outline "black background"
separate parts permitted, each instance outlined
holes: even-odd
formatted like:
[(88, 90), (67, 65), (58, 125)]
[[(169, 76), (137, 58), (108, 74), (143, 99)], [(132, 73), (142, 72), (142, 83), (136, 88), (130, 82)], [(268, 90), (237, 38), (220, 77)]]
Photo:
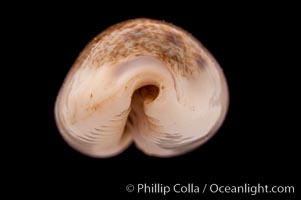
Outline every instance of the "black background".
[[(22, 132), (18, 132), (16, 142), (18, 147), (11, 157), (14, 164), (14, 174), (18, 174), (13, 185), (30, 186), (33, 193), (37, 190), (47, 195), (57, 195), (63, 191), (69, 195), (95, 195), (102, 200), (104, 194), (121, 195), (125, 198), (144, 198), (150, 195), (130, 194), (125, 191), (126, 184), (149, 183), (159, 183), (171, 185), (178, 183), (184, 184), (188, 183), (203, 184), (217, 183), (223, 185), (239, 185), (243, 184), (296, 185), (299, 174), (300, 166), (297, 162), (300, 157), (297, 135), (301, 133), (298, 124), (300, 106), (295, 94), (299, 92), (297, 85), (298, 80), (296, 70), (300, 65), (294, 59), (297, 51), (292, 49), (297, 44), (293, 38), (297, 24), (297, 16), (292, 8), (281, 5), (228, 5), (230, 9), (220, 5), (202, 6), (190, 4), (175, 10), (170, 7), (162, 8), (149, 2), (139, 8), (134, 8), (128, 5), (120, 12), (115, 9), (115, 5), (83, 5), (79, 4), (75, 7), (58, 5), (39, 5), (38, 9), (24, 10), (14, 25), (16, 37), (23, 40), (19, 51), (24, 52), (23, 64), (19, 74), (27, 88), (19, 90), (26, 105), (22, 113)], [(56, 97), (65, 76), (80, 52), (91, 39), (106, 28), (121, 21), (140, 17), (144, 17), (165, 20), (183, 28), (200, 40), (215, 57), (223, 68), (230, 89), (230, 105), (227, 117), (222, 127), (212, 139), (193, 152), (177, 157), (164, 159), (147, 156), (132, 146), (120, 155), (106, 159), (95, 159), (84, 156), (71, 149), (62, 139), (55, 125), (53, 110)], [(186, 195), (176, 196), (185, 199), (200, 199), (210, 195)], [(271, 197), (281, 197), (287, 199), (293, 195), (276, 194)], [(224, 195), (211, 195), (211, 197), (220, 198)], [(162, 195), (154, 195), (159, 199), (163, 199)], [(144, 10), (151, 5), (149, 11)], [(238, 195), (238, 199), (246, 196)]]

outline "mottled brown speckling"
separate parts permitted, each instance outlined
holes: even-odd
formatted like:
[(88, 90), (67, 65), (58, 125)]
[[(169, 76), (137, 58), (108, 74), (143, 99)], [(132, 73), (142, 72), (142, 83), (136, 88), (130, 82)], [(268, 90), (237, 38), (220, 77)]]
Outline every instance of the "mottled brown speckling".
[(165, 22), (147, 19), (138, 19), (134, 20), (130, 20), (111, 27), (106, 30), (92, 40), (82, 53), (76, 62), (75, 67), (80, 67), (83, 60), (86, 60), (85, 67), (100, 67), (106, 63), (113, 64), (127, 58), (143, 55), (151, 55), (156, 57), (167, 64), (175, 74), (179, 74), (185, 77), (189, 76), (196, 71), (200, 71), (205, 64), (206, 49), (191, 35), (182, 29), (171, 24)]

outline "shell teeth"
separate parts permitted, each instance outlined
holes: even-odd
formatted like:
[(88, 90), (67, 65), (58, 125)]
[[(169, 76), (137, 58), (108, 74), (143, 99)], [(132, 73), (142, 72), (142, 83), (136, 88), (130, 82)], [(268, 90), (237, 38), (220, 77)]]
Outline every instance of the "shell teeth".
[(80, 152), (87, 155), (100, 158), (113, 156), (120, 153), (128, 147), (132, 142), (147, 155), (162, 157), (169, 157), (183, 154), (196, 148), (212, 137), (221, 125), (227, 112), (229, 98), (226, 80), (220, 66), (206, 48), (192, 36), (181, 28), (164, 22), (146, 19), (135, 19), (118, 24), (108, 29), (96, 37), (82, 52), (68, 74), (60, 90), (55, 107), (55, 115), (58, 128), (68, 144)]

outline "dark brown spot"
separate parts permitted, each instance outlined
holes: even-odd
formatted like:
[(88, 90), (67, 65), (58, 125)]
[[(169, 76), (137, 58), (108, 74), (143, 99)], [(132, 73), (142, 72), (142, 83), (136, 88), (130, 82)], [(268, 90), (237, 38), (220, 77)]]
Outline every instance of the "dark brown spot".
[(91, 92), (90, 97), (91, 98), (93, 98), (93, 94)]
[(179, 36), (175, 34), (170, 32), (166, 32), (165, 34), (166, 40), (170, 42), (175, 45), (180, 47), (183, 46), (183, 42)]
[(95, 37), (93, 40), (93, 44), (98, 43), (100, 41), (101, 37)]
[(198, 55), (196, 59), (196, 61), (197, 65), (201, 68), (205, 67), (206, 63), (206, 62), (203, 58), (202, 56)]

